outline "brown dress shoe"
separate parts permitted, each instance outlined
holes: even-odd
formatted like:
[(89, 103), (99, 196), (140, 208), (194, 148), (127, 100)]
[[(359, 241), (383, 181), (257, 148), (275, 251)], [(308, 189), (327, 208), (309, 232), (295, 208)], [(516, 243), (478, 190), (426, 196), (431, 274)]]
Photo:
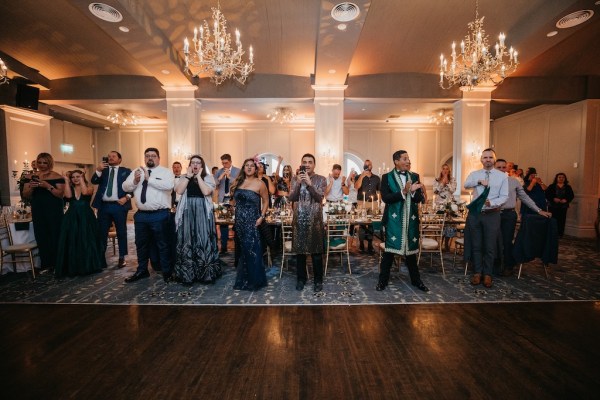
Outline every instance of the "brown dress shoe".
[(485, 275), (483, 281), (483, 285), (487, 288), (491, 288), (492, 286), (492, 277), (489, 275)]
[(472, 276), (471, 283), (473, 285), (479, 285), (481, 282), (481, 274), (477, 273)]

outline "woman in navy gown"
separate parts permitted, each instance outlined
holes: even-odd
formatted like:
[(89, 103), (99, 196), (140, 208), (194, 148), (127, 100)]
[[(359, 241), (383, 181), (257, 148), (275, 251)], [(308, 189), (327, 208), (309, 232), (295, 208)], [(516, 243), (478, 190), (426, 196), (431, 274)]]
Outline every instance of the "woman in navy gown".
[(55, 271), (56, 277), (85, 275), (101, 271), (105, 266), (104, 248), (99, 233), (98, 222), (90, 204), (93, 193), (93, 186), (89, 184), (82, 170), (73, 170), (64, 177), (68, 183), (65, 187), (64, 196), (69, 205), (68, 209), (64, 216), (58, 243), (57, 265)]
[(203, 157), (194, 154), (190, 159), (187, 173), (181, 177), (175, 188), (176, 193), (181, 195), (177, 208), (176, 220), (177, 242), (174, 272), (180, 283), (187, 286), (191, 285), (195, 282), (206, 283), (214, 283), (222, 274), (218, 253), (216, 229), (213, 208), (212, 193), (215, 187), (215, 181), (212, 174), (208, 173)]
[(23, 196), (31, 201), (32, 219), (36, 241), (38, 246), (42, 269), (55, 270), (57, 259), (58, 240), (60, 235), (63, 216), (63, 195), (65, 180), (61, 175), (52, 170), (54, 165), (53, 157), (48, 153), (40, 153), (36, 159), (37, 172), (27, 175), (23, 180)]
[(263, 261), (261, 240), (258, 227), (264, 220), (268, 205), (268, 192), (266, 186), (258, 177), (258, 168), (255, 160), (250, 158), (244, 161), (243, 167), (232, 188), (233, 198), (235, 209), (235, 221), (234, 225), (236, 245), (239, 250), (240, 257), (236, 267), (237, 273), (234, 290), (257, 290), (267, 285), (267, 280)]

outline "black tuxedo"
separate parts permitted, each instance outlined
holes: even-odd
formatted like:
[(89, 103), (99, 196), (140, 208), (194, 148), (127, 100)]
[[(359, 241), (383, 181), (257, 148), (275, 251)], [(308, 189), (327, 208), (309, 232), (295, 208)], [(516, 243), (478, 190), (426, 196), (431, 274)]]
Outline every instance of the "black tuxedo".
[[(108, 232), (112, 223), (114, 222), (116, 230), (119, 248), (119, 258), (121, 259), (128, 254), (127, 249), (127, 214), (131, 207), (131, 201), (129, 198), (124, 205), (113, 202), (107, 202), (102, 199), (107, 189), (110, 172), (110, 167), (103, 170), (99, 178), (95, 171), (91, 179), (92, 184), (99, 185), (92, 203), (92, 206), (98, 210), (98, 218), (100, 234), (104, 244), (104, 250), (106, 251), (108, 236)], [(131, 173), (130, 169), (119, 166), (114, 177), (117, 183), (117, 195), (119, 199), (129, 194), (122, 189), (123, 183)]]

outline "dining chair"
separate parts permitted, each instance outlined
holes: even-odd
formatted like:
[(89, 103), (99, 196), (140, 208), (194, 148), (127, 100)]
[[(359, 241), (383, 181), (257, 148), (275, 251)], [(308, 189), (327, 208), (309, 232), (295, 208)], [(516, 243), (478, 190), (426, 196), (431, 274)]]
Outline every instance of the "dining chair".
[(443, 245), (443, 235), (445, 219), (445, 214), (429, 213), (422, 213), (420, 219), (420, 230), (419, 251), (417, 261), (417, 265), (420, 262), (421, 254), (426, 253), (430, 253), (430, 263), (433, 264), (433, 254), (435, 253), (439, 254), (443, 275), (445, 276), (442, 247)]
[[(2, 273), (4, 263), (13, 263), (13, 271), (16, 272), (16, 263), (29, 262), (31, 266), (32, 275), (35, 280), (35, 267), (33, 251), (37, 249), (37, 243), (14, 244), (8, 221), (6, 215), (2, 215), (0, 222), (0, 276)], [(11, 259), (9, 261), (5, 261), (5, 257), (8, 257), (9, 255)], [(8, 243), (8, 245), (2, 243), (3, 241)]]
[(340, 254), (340, 262), (343, 267), (343, 256), (345, 253), (347, 260), (349, 274), (351, 274), (351, 267), (349, 255), (349, 244), (350, 240), (349, 233), (349, 221), (345, 216), (332, 215), (328, 215), (326, 224), (327, 228), (326, 247), (326, 258), (324, 276), (326, 276), (327, 272), (329, 256), (336, 253)]
[(113, 252), (113, 256), (116, 255), (116, 236), (117, 238), (116, 228), (114, 224), (115, 223), (112, 223), (110, 229), (109, 227), (108, 236), (108, 240), (112, 241)]
[[(281, 227), (282, 247), (282, 258), (280, 270), (280, 278), (282, 277), (283, 269), (287, 259), (289, 265), (289, 257), (294, 255), (297, 253), (292, 252), (293, 234), (293, 229), (290, 221), (282, 221)], [(307, 277), (309, 277), (308, 272), (307, 268)]]

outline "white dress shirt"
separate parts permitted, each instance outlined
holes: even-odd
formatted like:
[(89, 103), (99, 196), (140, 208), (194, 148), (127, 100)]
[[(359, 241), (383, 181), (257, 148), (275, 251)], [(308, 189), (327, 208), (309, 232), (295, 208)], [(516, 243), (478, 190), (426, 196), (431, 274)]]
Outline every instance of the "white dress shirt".
[(488, 183), (490, 190), (487, 199), (491, 204), (488, 206), (484, 206), (482, 210), (498, 208), (504, 204), (508, 199), (508, 178), (506, 174), (498, 170), (494, 169), (489, 170), (482, 169), (471, 172), (465, 181), (464, 186), (465, 189), (469, 189), (474, 188), (472, 201), (481, 195), (485, 188), (484, 186), (479, 184), (479, 182), (488, 179)]
[(328, 177), (327, 180), (327, 184), (331, 183), (331, 180), (333, 180), (333, 184), (329, 192), (326, 197), (327, 201), (335, 202), (343, 200), (344, 193), (342, 187), (342, 176), (340, 175), (337, 179)]
[[(151, 211), (162, 209), (171, 209), (171, 195), (174, 185), (174, 175), (170, 169), (158, 165), (157, 167), (149, 169), (151, 171), (146, 192), (146, 203), (141, 203), (141, 195), (143, 186), (144, 174), (140, 168), (133, 170), (122, 186), (124, 192), (133, 192), (138, 210)], [(141, 170), (142, 175), (138, 184), (134, 184), (135, 174), (136, 170)]]
[[(118, 193), (118, 184), (117, 180), (119, 166), (109, 166), (108, 168), (107, 185), (106, 189), (108, 189), (108, 179), (110, 178), (110, 174), (111, 168), (114, 168), (112, 195), (110, 197), (106, 195), (107, 190), (103, 193), (102, 200), (105, 201), (110, 201), (110, 202), (119, 200)], [(96, 175), (100, 178), (103, 171), (96, 170)]]

